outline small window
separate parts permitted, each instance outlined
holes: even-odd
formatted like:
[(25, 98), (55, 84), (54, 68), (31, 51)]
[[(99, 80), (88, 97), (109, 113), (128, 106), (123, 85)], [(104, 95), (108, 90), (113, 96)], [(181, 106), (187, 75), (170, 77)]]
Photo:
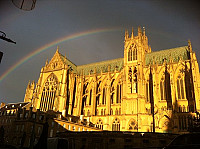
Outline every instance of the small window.
[(26, 112), (25, 117), (26, 118), (28, 118), (28, 112)]
[(38, 135), (40, 135), (41, 129), (41, 127), (38, 127)]
[(39, 120), (43, 121), (41, 120), (43, 120), (43, 116), (41, 115), (40, 114)]
[(53, 121), (51, 126), (54, 127), (54, 123)]
[(69, 126), (68, 124), (68, 130), (72, 129), (71, 128), (70, 124)]
[(53, 137), (53, 129), (51, 129), (50, 132), (50, 137)]
[(36, 114), (33, 114), (32, 117), (34, 120), (36, 118)]

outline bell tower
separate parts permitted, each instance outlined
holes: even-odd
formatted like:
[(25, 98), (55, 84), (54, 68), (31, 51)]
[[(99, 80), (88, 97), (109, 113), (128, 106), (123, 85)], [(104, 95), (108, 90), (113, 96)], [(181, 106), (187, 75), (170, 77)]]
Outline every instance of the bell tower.
[[(138, 26), (138, 35), (136, 36), (135, 37), (133, 27), (130, 37), (127, 29), (125, 32), (124, 51), (124, 75), (125, 73), (124, 85), (123, 87), (125, 96), (124, 101), (128, 105), (126, 106), (131, 105), (131, 109), (126, 109), (125, 113), (129, 114), (133, 114), (139, 112), (137, 106), (138, 108), (138, 101), (144, 101), (140, 98), (144, 98), (144, 92), (143, 85), (144, 77), (143, 72), (143, 68), (145, 65), (145, 54), (151, 52), (151, 48), (148, 44), (148, 39), (145, 33), (145, 29), (143, 26), (143, 31), (140, 26), (139, 28)], [(141, 104), (144, 102), (140, 103)]]
[(138, 27), (138, 35), (136, 36), (134, 36), (134, 31), (132, 27), (132, 30), (130, 38), (127, 29), (125, 32), (124, 51), (124, 63), (126, 75), (126, 82), (127, 90), (126, 88), (127, 93), (132, 93), (130, 94), (137, 93), (138, 93), (139, 89), (139, 87), (138, 80), (142, 79), (143, 69), (142, 69), (145, 64), (145, 54), (151, 52), (151, 48), (148, 45), (148, 39), (146, 35), (145, 34), (145, 28), (143, 28), (143, 32), (141, 28), (142, 27)]

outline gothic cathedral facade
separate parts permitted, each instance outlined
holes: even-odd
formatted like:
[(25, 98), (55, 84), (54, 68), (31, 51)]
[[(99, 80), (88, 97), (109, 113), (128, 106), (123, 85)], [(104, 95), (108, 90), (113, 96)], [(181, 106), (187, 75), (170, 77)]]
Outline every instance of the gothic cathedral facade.
[(31, 102), (34, 109), (39, 109), (42, 111), (54, 110), (53, 111), (61, 111), (63, 116), (71, 115), (83, 117), (100, 129), (112, 131), (154, 132), (183, 132), (188, 131), (190, 125), (192, 122), (190, 118), (194, 116), (195, 112), (200, 110), (199, 101), (200, 97), (199, 92), (199, 66), (196, 57), (189, 40), (187, 46), (153, 52), (151, 51), (145, 31), (139, 27), (137, 36), (132, 32), (130, 37), (128, 31), (125, 31), (124, 52), (124, 58), (121, 58), (84, 65), (77, 66), (64, 56), (57, 50), (50, 62), (47, 61), (45, 65), (41, 70), (40, 76), (36, 84), (33, 82), (28, 84), (24, 100), (26, 102)]

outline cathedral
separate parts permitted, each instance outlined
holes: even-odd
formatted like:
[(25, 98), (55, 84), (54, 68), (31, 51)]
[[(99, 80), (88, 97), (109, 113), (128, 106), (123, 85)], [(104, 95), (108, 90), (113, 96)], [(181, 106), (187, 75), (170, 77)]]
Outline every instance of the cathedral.
[(137, 37), (132, 31), (130, 35), (127, 30), (125, 31), (124, 46), (124, 57), (120, 58), (83, 65), (78, 66), (65, 57), (57, 50), (51, 60), (46, 62), (45, 66), (41, 70), (40, 75), (37, 83), (33, 82), (29, 82), (25, 93), (24, 102), (30, 102), (35, 110), (38, 109), (45, 112), (50, 110), (62, 112), (62, 116), (66, 117), (70, 115), (80, 117), (80, 119), (85, 119), (89, 122), (93, 123), (98, 128), (103, 130), (114, 131), (149, 132), (169, 132), (178, 133), (187, 132), (192, 122), (192, 117), (195, 117), (195, 112), (200, 111), (199, 101), (200, 97), (199, 92), (199, 66), (195, 54), (192, 50), (191, 42), (189, 40), (187, 46), (179, 47), (152, 52), (151, 48), (148, 43), (148, 38), (145, 33), (145, 29), (138, 28)]

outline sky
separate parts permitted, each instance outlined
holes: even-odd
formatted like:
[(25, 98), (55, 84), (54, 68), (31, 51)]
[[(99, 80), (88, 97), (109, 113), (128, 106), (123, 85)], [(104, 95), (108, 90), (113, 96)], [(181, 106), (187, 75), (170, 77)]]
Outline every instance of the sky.
[(0, 0), (0, 31), (6, 32), (6, 37), (11, 39), (17, 43), (13, 44), (0, 39), (0, 49), (4, 54), (0, 66), (0, 102), (10, 103), (23, 102), (26, 89), (29, 80), (37, 82), (40, 74), (41, 68), (44, 67), (47, 58), (50, 62), (58, 46), (59, 52), (64, 55), (74, 63), (79, 65), (123, 57), (124, 30), (128, 29), (130, 33), (134, 27), (134, 34), (137, 35), (137, 30), (138, 26), (145, 27), (148, 38), (153, 51), (178, 47), (187, 45), (188, 39), (190, 39), (192, 44), (193, 50), (196, 53), (198, 62), (200, 62), (200, 11), (196, 2), (192, 0), (170, 0), (166, 1), (156, 0), (37, 0), (34, 10), (28, 11), (21, 10), (13, 5), (12, 0)]

